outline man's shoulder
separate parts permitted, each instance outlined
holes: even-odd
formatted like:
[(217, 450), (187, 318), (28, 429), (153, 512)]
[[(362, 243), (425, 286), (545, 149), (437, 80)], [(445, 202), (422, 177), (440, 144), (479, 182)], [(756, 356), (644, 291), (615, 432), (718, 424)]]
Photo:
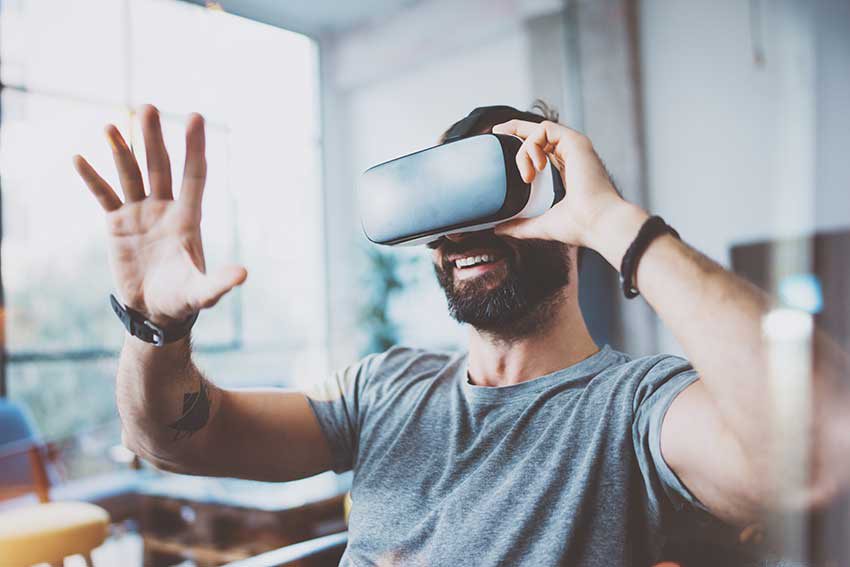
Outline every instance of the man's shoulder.
[(365, 396), (377, 399), (390, 399), (405, 392), (412, 393), (411, 386), (418, 384), (423, 385), (439, 379), (451, 376), (459, 369), (463, 353), (455, 351), (418, 348), (400, 345), (396, 345), (383, 352), (370, 355), (362, 361), (362, 385)]
[(370, 367), (370, 374), (383, 376), (390, 375), (396, 376), (403, 375), (409, 376), (429, 371), (440, 370), (456, 362), (463, 356), (463, 352), (448, 350), (441, 350), (420, 348), (403, 345), (394, 345), (385, 351), (371, 356)]
[(688, 360), (678, 355), (664, 353), (636, 356), (610, 349), (612, 355), (609, 360), (612, 361), (604, 371), (621, 373), (639, 380), (647, 376), (680, 371), (693, 368)]
[(459, 350), (425, 348), (399, 344), (390, 347), (381, 354), (382, 356), (398, 358), (424, 358), (438, 360), (446, 360), (464, 353)]
[(634, 356), (614, 351), (618, 355), (614, 362), (603, 371), (616, 378), (616, 382), (625, 387), (632, 395), (636, 407), (661, 389), (675, 389), (679, 392), (685, 386), (698, 379), (697, 372), (688, 360), (678, 355), (664, 353), (640, 356)]

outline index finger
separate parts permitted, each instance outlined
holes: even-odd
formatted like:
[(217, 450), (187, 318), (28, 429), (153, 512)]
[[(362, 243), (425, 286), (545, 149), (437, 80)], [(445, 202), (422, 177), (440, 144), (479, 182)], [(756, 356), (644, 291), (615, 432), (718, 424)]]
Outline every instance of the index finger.
[(112, 123), (105, 128), (105, 132), (113, 152), (113, 158), (117, 168), (121, 185), (127, 201), (139, 201), (145, 198), (144, 186), (141, 174), (136, 158), (117, 128)]
[(549, 121), (543, 121), (538, 123), (515, 119), (492, 127), (492, 133), (514, 135), (524, 140), (528, 139), (544, 148), (544, 151), (551, 151), (551, 148), (562, 142), (577, 143), (585, 138), (582, 134), (564, 125)]
[(498, 134), (513, 135), (524, 139), (526, 138), (539, 127), (539, 123), (515, 119), (510, 120), (510, 121), (492, 126), (492, 132)]

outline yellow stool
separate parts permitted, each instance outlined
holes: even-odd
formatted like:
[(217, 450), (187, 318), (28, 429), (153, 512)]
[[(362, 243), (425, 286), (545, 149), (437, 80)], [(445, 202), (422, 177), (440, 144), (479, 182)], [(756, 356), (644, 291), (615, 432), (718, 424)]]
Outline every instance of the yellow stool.
[(348, 521), (351, 510), (353, 503), (351, 496), (351, 492), (349, 490), (345, 495), (343, 502), (343, 508), (344, 520), (347, 526), (348, 525)]
[(108, 533), (109, 519), (108, 513), (100, 507), (91, 504), (78, 502), (51, 502), (25, 508), (11, 509), (0, 513), (0, 558), (2, 558), (2, 567), (27, 567), (41, 563), (49, 563), (55, 565), (63, 565), (64, 558), (75, 555), (83, 555), (88, 565), (92, 566), (91, 551), (103, 543)]

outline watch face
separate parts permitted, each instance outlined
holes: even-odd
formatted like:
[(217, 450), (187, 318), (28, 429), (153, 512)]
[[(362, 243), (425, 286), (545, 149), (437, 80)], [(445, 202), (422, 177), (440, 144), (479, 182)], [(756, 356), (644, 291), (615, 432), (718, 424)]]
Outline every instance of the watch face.
[(519, 177), (514, 160), (520, 142), (513, 137), (484, 134), (430, 148), (374, 166), (362, 175), (358, 189), (358, 199), (364, 232), (371, 241), (384, 244), (395, 244), (468, 226), (506, 219), (520, 211), (528, 199), (529, 187)]

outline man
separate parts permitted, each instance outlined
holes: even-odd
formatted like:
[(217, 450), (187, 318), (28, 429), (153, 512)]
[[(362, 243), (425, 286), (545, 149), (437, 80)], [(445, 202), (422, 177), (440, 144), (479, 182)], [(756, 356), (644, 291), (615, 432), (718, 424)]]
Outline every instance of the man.
[[(586, 136), (538, 115), (497, 106), (481, 114), (471, 133), (495, 132), (523, 138), (516, 166), (528, 182), (552, 160), (562, 172), (567, 197), (540, 218), (506, 223), (491, 231), (451, 235), (434, 244), (434, 266), (454, 317), (469, 324), (469, 350), (453, 354), (396, 347), (347, 367), (313, 391), (232, 391), (216, 388), (192, 363), (190, 341), (185, 336), (158, 348), (129, 336), (122, 350), (117, 379), (117, 400), (127, 446), (160, 468), (183, 473), (287, 481), (329, 470), (354, 470), (348, 547), (344, 565), (647, 565), (663, 560), (729, 565), (739, 561), (739, 551), (705, 545), (722, 527), (749, 525), (777, 501), (772, 493), (767, 364), (761, 331), (767, 298), (663, 229), (637, 246), (650, 215), (620, 197)], [(107, 213), (112, 264), (120, 296), (137, 316), (184, 336), (199, 310), (209, 308), (248, 276), (238, 265), (206, 272), (199, 230), (205, 171), (203, 120), (194, 114), (187, 125), (185, 174), (178, 199), (173, 198), (169, 164), (156, 109), (147, 105), (141, 112), (150, 188), (147, 195), (136, 159), (114, 126), (106, 127), (125, 196), (124, 203), (80, 156), (74, 157), (78, 171)], [(663, 355), (634, 359), (591, 340), (578, 305), (577, 247), (593, 248), (618, 270), (628, 249), (635, 253), (628, 283), (642, 294), (680, 341), (691, 361)], [(842, 430), (848, 395), (837, 381), (847, 361), (818, 336), (815, 349), (834, 353), (829, 364), (814, 367), (811, 476), (802, 493), (790, 495), (800, 509), (825, 503), (844, 480), (836, 463), (849, 444)]]

